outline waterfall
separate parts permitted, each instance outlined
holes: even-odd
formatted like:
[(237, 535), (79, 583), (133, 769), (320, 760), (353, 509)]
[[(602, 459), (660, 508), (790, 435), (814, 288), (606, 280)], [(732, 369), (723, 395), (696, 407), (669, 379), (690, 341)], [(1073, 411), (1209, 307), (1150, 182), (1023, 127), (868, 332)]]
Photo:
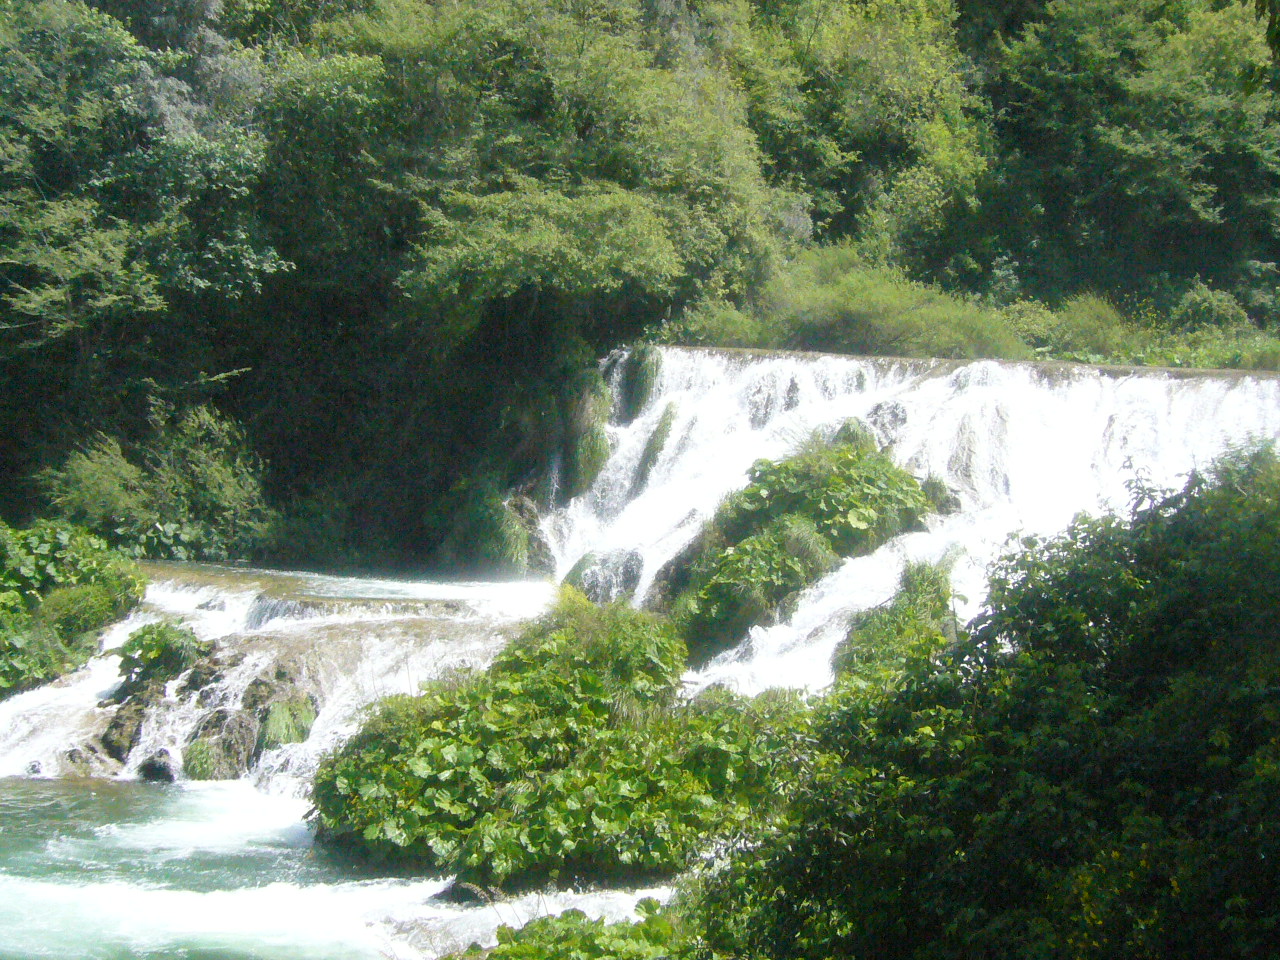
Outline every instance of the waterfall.
[[(632, 422), (610, 424), (611, 456), (589, 490), (544, 520), (560, 577), (589, 554), (597, 567), (583, 577), (617, 585), (616, 571), (629, 563), (634, 571), (622, 593), (642, 604), (659, 570), (693, 539), (727, 494), (744, 486), (753, 461), (786, 457), (813, 434), (830, 435), (849, 418), (863, 419), (890, 449), (894, 460), (921, 478), (932, 475), (943, 480), (960, 498), (958, 513), (929, 519), (926, 531), (900, 536), (869, 556), (851, 559), (806, 591), (786, 623), (754, 628), (741, 644), (689, 678), (692, 689), (719, 682), (749, 693), (773, 686), (819, 689), (831, 682), (830, 657), (853, 612), (887, 601), (907, 560), (950, 561), (962, 619), (974, 613), (985, 595), (987, 570), (1016, 533), (1051, 534), (1062, 530), (1076, 513), (1122, 510), (1133, 482), (1171, 488), (1234, 444), (1257, 438), (1280, 438), (1280, 379), (1276, 375), (1094, 367), (1056, 363), (956, 362), (662, 348), (656, 388)], [(644, 479), (639, 476), (644, 449), (665, 417), (669, 435)]]

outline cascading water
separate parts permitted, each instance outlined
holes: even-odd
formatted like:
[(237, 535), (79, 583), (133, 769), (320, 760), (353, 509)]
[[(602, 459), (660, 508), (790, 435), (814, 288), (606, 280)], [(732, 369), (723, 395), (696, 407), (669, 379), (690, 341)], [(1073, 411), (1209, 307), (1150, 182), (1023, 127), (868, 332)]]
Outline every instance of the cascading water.
[[(64, 680), (0, 702), (0, 956), (6, 960), (218, 957), (239, 960), (371, 960), (378, 957), (428, 958), (492, 941), (497, 927), (575, 906), (593, 916), (632, 917), (638, 899), (664, 890), (542, 894), (485, 906), (459, 906), (436, 898), (448, 880), (380, 878), (313, 847), (303, 795), (320, 757), (356, 730), (365, 705), (390, 693), (415, 691), (421, 682), (456, 668), (485, 665), (523, 621), (544, 611), (554, 591), (551, 583), (413, 583), (187, 567), (153, 568), (144, 608), (103, 636), (103, 651), (114, 649), (142, 624), (164, 617), (181, 619), (217, 646), (216, 662), (226, 665), (205, 684), (190, 686), (189, 672), (167, 684), (159, 701), (149, 704), (132, 748), (122, 763), (103, 754), (100, 740), (121, 707), (107, 700), (119, 683), (119, 657), (107, 652)], [(285, 663), (290, 677), (320, 708), (305, 740), (266, 750), (241, 780), (199, 783), (181, 780), (184, 748), (209, 717), (242, 709), (252, 685), (276, 676)], [(154, 785), (130, 779), (158, 755), (166, 757), (180, 782)], [(59, 778), (86, 772), (95, 779)]]
[[(0, 958), (304, 958), (433, 957), (493, 937), (496, 926), (575, 906), (593, 915), (628, 917), (645, 891), (542, 895), (466, 908), (435, 898), (447, 882), (367, 876), (312, 845), (302, 797), (319, 758), (355, 731), (364, 705), (459, 667), (484, 665), (526, 618), (544, 610), (554, 592), (551, 583), (440, 584), (172, 566), (154, 569), (144, 608), (103, 637), (103, 651), (113, 650), (139, 625), (164, 617), (181, 619), (217, 648), (211, 663), (167, 683), (136, 722), (125, 754), (106, 747), (125, 710), (110, 699), (119, 683), (119, 658), (107, 652), (65, 679), (0, 702)], [(744, 642), (689, 678), (691, 689), (719, 682), (748, 692), (779, 685), (817, 689), (830, 682), (830, 655), (852, 612), (887, 600), (907, 559), (952, 560), (961, 616), (973, 612), (984, 594), (986, 571), (1014, 531), (1054, 533), (1078, 511), (1122, 508), (1132, 479), (1167, 486), (1247, 437), (1280, 437), (1280, 380), (1272, 376), (1109, 370), (1056, 365), (880, 360), (663, 348), (653, 393), (629, 423), (616, 403), (609, 459), (589, 490), (542, 522), (561, 578), (575, 565), (594, 593), (643, 601), (661, 568), (692, 540), (726, 494), (742, 486), (755, 459), (785, 457), (815, 433), (829, 436), (850, 417), (865, 420), (913, 473), (939, 477), (957, 493), (962, 508), (841, 567), (805, 592), (785, 622), (753, 629)], [(314, 703), (317, 714), (304, 740), (256, 749), (242, 779), (215, 784), (183, 781), (184, 754), (211, 723), (249, 716), (285, 689)], [(145, 768), (177, 776), (177, 784), (152, 784), (130, 779)], [(616, 388), (623, 386), (617, 357), (611, 367)]]
[[(930, 518), (927, 531), (898, 537), (870, 556), (852, 559), (805, 592), (787, 622), (753, 629), (744, 642), (689, 678), (692, 688), (720, 682), (749, 693), (774, 685), (818, 689), (831, 681), (830, 658), (853, 613), (889, 599), (906, 560), (951, 561), (961, 618), (975, 612), (984, 595), (986, 571), (1015, 532), (1047, 534), (1062, 530), (1077, 512), (1123, 509), (1132, 481), (1172, 487), (1236, 442), (1280, 436), (1280, 380), (1272, 375), (1097, 368), (1057, 364), (897, 360), (789, 354), (762, 355), (668, 348), (660, 350), (660, 375), (646, 404), (631, 423), (609, 427), (613, 452), (590, 490), (543, 523), (561, 576), (588, 554), (595, 566), (578, 575), (588, 584), (642, 603), (659, 569), (694, 538), (726, 494), (745, 485), (749, 467), (757, 458), (784, 458), (814, 433), (830, 435), (849, 418), (863, 419), (891, 449), (894, 459), (920, 477), (937, 476), (958, 494), (961, 506), (956, 514)], [(638, 475), (646, 446), (665, 418), (669, 436), (642, 483)]]

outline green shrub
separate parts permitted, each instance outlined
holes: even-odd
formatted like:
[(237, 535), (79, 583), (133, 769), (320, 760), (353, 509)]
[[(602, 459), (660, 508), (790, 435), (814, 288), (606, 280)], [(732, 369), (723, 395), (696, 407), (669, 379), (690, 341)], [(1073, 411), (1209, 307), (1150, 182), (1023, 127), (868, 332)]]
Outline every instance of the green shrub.
[(1234, 296), (1225, 291), (1212, 289), (1197, 279), (1180, 298), (1170, 313), (1170, 322), (1174, 329), (1187, 331), (1210, 327), (1232, 330), (1242, 330), (1251, 326), (1249, 316)]
[(863, 686), (888, 682), (899, 675), (906, 656), (956, 636), (956, 628), (950, 609), (952, 592), (946, 567), (925, 563), (908, 563), (903, 570), (897, 592), (886, 605), (856, 614), (847, 635), (834, 651), (832, 665), (838, 679)]
[(864, 425), (854, 422), (841, 426), (834, 444), (811, 442), (792, 458), (777, 462), (760, 460), (750, 469), (748, 486), (725, 499), (708, 525), (698, 556), (692, 559), (685, 588), (673, 605), (675, 618), (696, 660), (702, 660), (740, 639), (751, 625), (766, 619), (786, 601), (835, 565), (839, 558), (870, 552), (898, 533), (915, 528), (932, 506), (918, 482), (877, 449), (874, 438)]
[(442, 565), (485, 573), (524, 572), (529, 568), (532, 553), (531, 528), (513, 507), (511, 498), (502, 491), (496, 477), (486, 472), (473, 479), (459, 481), (444, 506), (448, 515), (448, 530), (437, 550), (436, 560)]
[(56, 523), (40, 522), (26, 529), (12, 529), (0, 522), (0, 697), (43, 683), (82, 666), (96, 652), (95, 631), (127, 613), (141, 598), (145, 584), (135, 564), (83, 530)]
[(1093, 294), (1081, 294), (1067, 301), (1055, 314), (1056, 319), (1051, 338), (1054, 355), (1061, 358), (1091, 362), (1113, 361), (1124, 355), (1137, 341), (1140, 335), (1125, 320), (1113, 304)]
[(554, 611), (496, 659), (489, 671), (430, 684), (421, 696), (384, 700), (357, 736), (319, 767), (312, 794), (321, 838), (372, 854), (457, 874), (465, 881), (511, 886), (551, 877), (591, 879), (668, 875), (684, 867), (713, 836), (746, 822), (777, 795), (773, 769), (790, 754), (784, 747), (807, 715), (798, 702), (777, 699), (751, 703), (728, 696), (679, 707), (674, 700), (684, 666), (684, 647), (670, 629), (655, 618), (621, 604), (597, 607), (569, 588)]
[(678, 622), (694, 657), (699, 661), (741, 639), (752, 624), (764, 622), (781, 603), (833, 568), (840, 559), (811, 519), (790, 513), (771, 523), (763, 532), (747, 537), (720, 553), (701, 587), (678, 602)]
[(815, 248), (801, 255), (767, 287), (760, 311), (779, 346), (846, 353), (966, 358), (991, 357), (1018, 359), (1030, 355), (1029, 349), (998, 310), (908, 279), (896, 269), (866, 264), (851, 244)]
[(536, 918), (517, 930), (502, 925), (497, 932), (498, 945), (488, 949), (474, 948), (451, 956), (456, 960), (575, 960), (657, 960), (679, 956), (693, 956), (691, 943), (674, 912), (663, 909), (655, 900), (647, 899), (636, 905), (641, 919), (634, 923), (609, 923), (603, 920), (589, 920), (582, 911), (570, 909), (557, 916)]
[(198, 659), (211, 651), (212, 643), (200, 641), (191, 629), (169, 622), (158, 622), (143, 626), (132, 633), (118, 651), (121, 658), (120, 671), (126, 689), (133, 688), (158, 680), (168, 680), (178, 676)]
[(127, 456), (117, 440), (104, 436), (71, 455), (61, 467), (41, 477), (50, 503), (63, 518), (87, 527), (115, 543), (128, 546), (140, 556), (186, 559), (222, 560), (252, 556), (262, 548), (275, 515), (267, 505), (262, 486), (264, 467), (237, 424), (205, 405), (178, 412), (160, 403), (152, 409), (152, 435)]
[(661, 340), (693, 346), (751, 348), (767, 348), (780, 346), (777, 328), (766, 318), (758, 317), (723, 301), (713, 300), (702, 302), (689, 309), (680, 321), (669, 325), (660, 331)]
[(985, 612), (953, 648), (940, 653), (938, 641), (911, 652), (884, 696), (856, 696), (842, 683), (817, 711), (813, 747), (787, 812), (742, 846), (746, 852), (704, 872), (689, 903), (692, 921), (712, 954), (773, 958), (890, 957), (914, 960), (983, 957), (1270, 957), (1277, 923), (1277, 812), (1280, 664), (1274, 647), (1280, 602), (1280, 466), (1272, 449), (1255, 447), (1230, 454), (1179, 492), (1144, 491), (1127, 518), (1079, 518), (1062, 536), (1024, 541), (1024, 550), (995, 567)]
[(750, 469), (748, 486), (726, 500), (712, 522), (730, 544), (784, 515), (795, 514), (811, 519), (840, 555), (849, 556), (869, 551), (900, 532), (915, 527), (930, 507), (917, 481), (882, 454), (860, 441), (826, 445), (812, 444), (791, 458), (776, 462), (760, 460)]
[(39, 623), (50, 628), (60, 640), (69, 641), (84, 633), (100, 630), (117, 618), (116, 608), (111, 595), (105, 588), (96, 584), (84, 584), (74, 586), (54, 588), (42, 601), (35, 612), (35, 619)]
[(56, 587), (92, 583), (103, 587), (111, 596), (116, 614), (127, 612), (141, 599), (145, 583), (135, 564), (115, 550), (108, 547), (105, 541), (81, 529), (60, 523), (41, 521), (25, 529), (12, 529), (0, 523), (0, 592), (13, 591), (19, 594), (28, 609), (34, 608), (44, 594)]

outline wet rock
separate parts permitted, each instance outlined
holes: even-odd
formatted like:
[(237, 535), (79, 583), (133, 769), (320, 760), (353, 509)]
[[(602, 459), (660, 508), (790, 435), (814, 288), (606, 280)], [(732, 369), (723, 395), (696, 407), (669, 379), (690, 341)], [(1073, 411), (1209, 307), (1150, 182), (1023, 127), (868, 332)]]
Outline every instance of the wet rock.
[(436, 894), (434, 898), (445, 902), (461, 905), (486, 905), (492, 903), (501, 896), (499, 892), (473, 883), (455, 879), (452, 883)]
[(184, 772), (191, 780), (223, 780), (236, 779), (249, 770), (254, 754), (259, 732), (259, 722), (255, 715), (246, 711), (221, 709), (213, 712), (201, 722), (194, 738), (184, 750)]
[(141, 697), (136, 697), (119, 706), (106, 728), (99, 738), (105, 753), (113, 759), (122, 763), (126, 761), (129, 754), (136, 745), (147, 708), (147, 700)]
[(199, 661), (191, 667), (187, 675), (177, 689), (178, 695), (183, 695), (206, 688), (222, 677), (222, 671), (212, 658), (208, 658)]
[(882, 401), (871, 408), (867, 416), (867, 421), (879, 434), (883, 438), (885, 443), (891, 445), (897, 442), (907, 421), (908, 415), (905, 407), (897, 401)]
[(618, 599), (629, 598), (636, 589), (643, 571), (643, 557), (639, 552), (632, 550), (617, 550), (602, 555), (587, 554), (575, 565), (564, 581), (582, 592), (595, 603), (607, 603)]
[(663, 613), (669, 612), (671, 605), (681, 592), (687, 588), (690, 582), (693, 564), (704, 551), (707, 533), (705, 528), (685, 547), (663, 566), (656, 574), (652, 585), (644, 598), (642, 605), (644, 608)]
[(175, 766), (172, 758), (167, 751), (161, 751), (144, 760), (138, 769), (138, 774), (144, 781), (172, 783), (176, 780)]

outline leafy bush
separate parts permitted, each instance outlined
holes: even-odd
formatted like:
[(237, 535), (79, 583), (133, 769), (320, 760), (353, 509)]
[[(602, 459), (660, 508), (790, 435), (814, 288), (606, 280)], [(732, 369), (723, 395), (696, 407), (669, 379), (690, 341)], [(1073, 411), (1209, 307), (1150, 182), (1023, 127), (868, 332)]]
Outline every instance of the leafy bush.
[(121, 658), (120, 669), (125, 689), (132, 689), (157, 680), (168, 680), (178, 676), (198, 659), (211, 651), (212, 644), (200, 641), (190, 629), (173, 623), (159, 622), (143, 626), (132, 633), (118, 651)]
[(0, 523), (0, 698), (47, 681), (82, 666), (96, 651), (95, 631), (128, 612), (142, 598), (143, 580), (135, 564), (117, 552), (109, 549), (101, 539), (66, 525), (44, 522), (17, 531)]
[(1250, 326), (1249, 316), (1237, 300), (1229, 292), (1210, 288), (1198, 279), (1180, 298), (1170, 314), (1170, 322), (1175, 329), (1192, 330), (1207, 327), (1230, 329), (1243, 329)]
[(253, 556), (263, 545), (273, 518), (261, 485), (264, 468), (239, 427), (210, 407), (198, 406), (180, 413), (159, 403), (152, 410), (150, 437), (129, 458), (115, 438), (102, 437), (70, 456), (60, 468), (44, 473), (43, 480), (50, 503), (64, 518), (88, 527), (112, 542), (130, 547), (139, 556), (185, 559), (223, 560)]
[(687, 955), (691, 944), (686, 941), (684, 931), (673, 913), (660, 907), (656, 900), (641, 900), (636, 909), (642, 919), (634, 923), (608, 923), (603, 920), (591, 920), (579, 910), (569, 910), (557, 916), (536, 918), (518, 930), (503, 925), (497, 932), (498, 945), (490, 949), (473, 949), (451, 956), (456, 960), (480, 959), (495, 960), (651, 960)]
[(680, 625), (697, 659), (730, 645), (743, 636), (752, 624), (763, 622), (780, 603), (831, 570), (840, 559), (811, 519), (791, 513), (774, 521), (760, 533), (745, 538), (721, 552), (700, 588), (678, 604)]
[(726, 303), (708, 302), (690, 311), (682, 321), (664, 333), (662, 338), (692, 345), (803, 349), (842, 353), (968, 358), (993, 357), (1020, 359), (1031, 354), (1001, 311), (911, 280), (894, 268), (868, 264), (853, 244), (836, 244), (808, 249), (767, 284), (760, 302), (748, 313)]
[(908, 654), (945, 637), (955, 638), (956, 630), (950, 607), (952, 593), (949, 575), (945, 567), (922, 563), (908, 563), (903, 570), (897, 592), (887, 604), (855, 615), (847, 635), (834, 651), (832, 664), (837, 677), (863, 686), (900, 674), (903, 661)]
[(81, 529), (64, 524), (42, 521), (24, 529), (12, 529), (0, 523), (0, 592), (15, 591), (28, 609), (32, 608), (54, 587), (91, 583), (97, 584), (109, 592), (116, 614), (123, 614), (141, 599), (144, 582), (136, 566), (120, 553), (108, 547), (105, 541)]
[(36, 622), (47, 627), (61, 640), (68, 641), (84, 633), (101, 629), (117, 618), (117, 612), (111, 594), (101, 586), (94, 583), (55, 588), (41, 602), (35, 613)]
[(652, 617), (620, 604), (598, 607), (568, 588), (555, 610), (497, 658), (489, 671), (432, 683), (421, 696), (385, 700), (357, 736), (319, 768), (312, 793), (321, 837), (385, 858), (410, 861), (480, 883), (512, 886), (551, 876), (594, 879), (669, 874), (681, 868), (714, 834), (746, 821), (776, 788), (768, 774), (785, 754), (780, 745), (802, 708), (787, 701), (763, 702), (756, 708), (722, 700), (678, 708), (673, 703), (684, 661), (684, 647), (670, 630)]
[(1055, 314), (1055, 323), (1051, 337), (1054, 356), (1088, 362), (1101, 362), (1117, 358), (1135, 343), (1138, 335), (1109, 301), (1092, 294), (1081, 294), (1067, 301)]
[(834, 566), (840, 557), (868, 553), (896, 534), (915, 527), (932, 506), (918, 482), (876, 449), (875, 441), (864, 425), (845, 424), (832, 444), (810, 443), (795, 456), (779, 462), (761, 460), (751, 467), (749, 486), (727, 498), (708, 526), (699, 556), (692, 560), (687, 586), (674, 605), (676, 619), (696, 659), (703, 659), (741, 638), (751, 624), (761, 622), (784, 602)]

